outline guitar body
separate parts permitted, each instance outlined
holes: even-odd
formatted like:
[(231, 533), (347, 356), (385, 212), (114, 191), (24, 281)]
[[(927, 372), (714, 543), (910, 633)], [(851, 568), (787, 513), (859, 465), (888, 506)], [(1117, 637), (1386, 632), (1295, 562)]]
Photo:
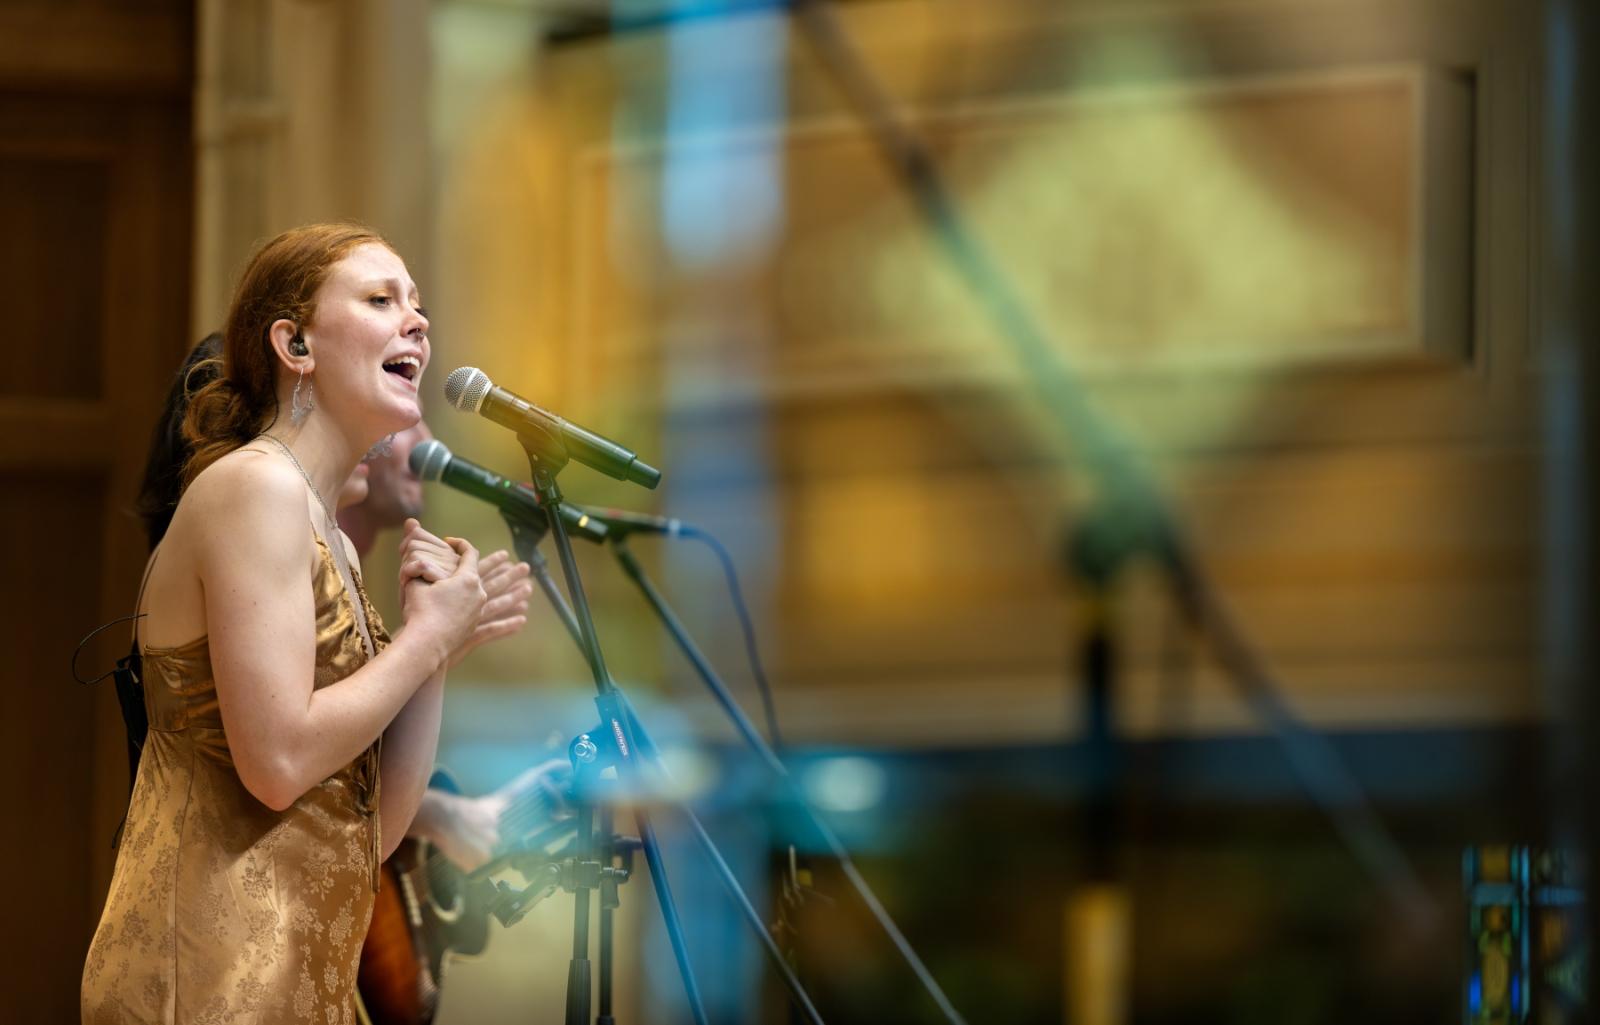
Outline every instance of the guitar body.
[[(358, 971), (358, 991), (372, 1025), (431, 1025), (437, 1011), (446, 955), (471, 956), (483, 953), (489, 938), (489, 919), (496, 895), (491, 882), (470, 880), (428, 843), (407, 836), (382, 867), (379, 888)], [(520, 798), (524, 818), (548, 822), (548, 804), (535, 792)], [(452, 779), (438, 772), (430, 781), (430, 788), (459, 793)]]
[(441, 964), (430, 957), (425, 931), (422, 898), (416, 893), (409, 870), (417, 864), (419, 842), (408, 838), (382, 866), (379, 888), (358, 968), (358, 990), (372, 1025), (430, 1025), (437, 1011)]

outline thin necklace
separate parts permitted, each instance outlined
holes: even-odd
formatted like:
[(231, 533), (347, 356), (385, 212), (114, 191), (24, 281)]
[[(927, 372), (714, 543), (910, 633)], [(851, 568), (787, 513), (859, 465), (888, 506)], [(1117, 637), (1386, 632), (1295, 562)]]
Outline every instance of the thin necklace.
[(312, 479), (287, 444), (276, 437), (266, 433), (261, 433), (258, 438), (269, 441), (276, 445), (290, 461), (298, 471), (305, 481), (324, 512), (328, 523), (336, 523), (336, 520)]
[[(327, 524), (337, 532), (337, 521), (312, 479), (287, 444), (271, 434), (261, 433), (257, 437), (271, 442), (277, 446), (296, 468), (305, 481), (327, 517)], [(366, 600), (359, 578), (347, 564), (342, 551), (342, 545), (333, 546), (324, 541), (325, 547), (334, 560), (336, 569), (341, 579), (341, 588), (349, 588), (344, 579), (347, 575), (353, 582), (362, 602)], [(352, 600), (351, 604), (364, 645), (369, 657), (376, 652), (371, 636), (365, 611)]]

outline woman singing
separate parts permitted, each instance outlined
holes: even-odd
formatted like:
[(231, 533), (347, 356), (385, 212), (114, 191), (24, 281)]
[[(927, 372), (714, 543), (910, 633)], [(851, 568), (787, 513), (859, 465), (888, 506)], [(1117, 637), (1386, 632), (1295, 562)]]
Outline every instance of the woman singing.
[(184, 428), (194, 451), (185, 469), (186, 490), (149, 565), (138, 605), (149, 727), (106, 906), (85, 965), (81, 1003), (85, 1023), (309, 1022), (353, 1025), (356, 970), (383, 856), (403, 837), (425, 786), (437, 744), (445, 664), (479, 623), (485, 599), (472, 546), (458, 539), (439, 540), (412, 522), (401, 542), (402, 629), (391, 643), (366, 597), (351, 550), (334, 521), (332, 503), (360, 458), (376, 441), (419, 420), (418, 381), (429, 360), (426, 317), (404, 263), (380, 237), (355, 225), (298, 228), (267, 243), (245, 270), (224, 325), (222, 374), (193, 396)]

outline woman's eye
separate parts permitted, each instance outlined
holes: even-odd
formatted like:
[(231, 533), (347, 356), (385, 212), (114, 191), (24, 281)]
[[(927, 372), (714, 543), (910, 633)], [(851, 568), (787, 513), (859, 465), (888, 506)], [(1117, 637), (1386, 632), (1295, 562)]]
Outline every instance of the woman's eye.
[(414, 308), (417, 314), (425, 319), (429, 318), (429, 313), (427, 308), (420, 305)]
[(388, 296), (378, 295), (370, 298), (369, 302), (380, 306), (388, 304), (389, 300)]

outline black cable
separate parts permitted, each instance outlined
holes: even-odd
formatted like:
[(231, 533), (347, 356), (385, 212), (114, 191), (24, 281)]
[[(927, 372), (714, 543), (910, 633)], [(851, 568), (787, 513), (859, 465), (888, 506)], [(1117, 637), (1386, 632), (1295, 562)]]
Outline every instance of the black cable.
[(721, 542), (706, 530), (684, 523), (678, 532), (682, 536), (698, 540), (708, 546), (717, 556), (722, 566), (731, 598), (740, 623), (750, 667), (761, 697), (772, 747), (780, 752), (783, 746), (771, 690), (760, 657), (754, 629), (731, 554)]

